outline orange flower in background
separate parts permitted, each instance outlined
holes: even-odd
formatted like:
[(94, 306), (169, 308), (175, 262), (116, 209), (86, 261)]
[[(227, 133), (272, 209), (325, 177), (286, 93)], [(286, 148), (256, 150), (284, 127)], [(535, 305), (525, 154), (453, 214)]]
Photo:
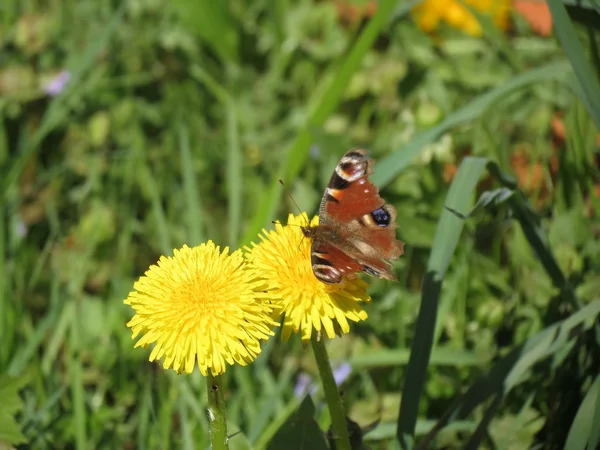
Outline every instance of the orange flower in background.
[(515, 12), (522, 16), (527, 21), (534, 32), (542, 36), (550, 36), (552, 32), (553, 22), (551, 14), (547, 3), (543, 1), (521, 0), (515, 0), (513, 1)]
[[(445, 22), (455, 28), (460, 29), (474, 36), (480, 36), (482, 33), (481, 25), (473, 14), (460, 2), (456, 0), (424, 0), (413, 9), (412, 13), (419, 28), (426, 32), (432, 32), (439, 27), (441, 22)], [(502, 29), (506, 29), (508, 25), (509, 14), (511, 9), (511, 0), (464, 0), (464, 3), (472, 7), (478, 11), (491, 17), (496, 26)]]

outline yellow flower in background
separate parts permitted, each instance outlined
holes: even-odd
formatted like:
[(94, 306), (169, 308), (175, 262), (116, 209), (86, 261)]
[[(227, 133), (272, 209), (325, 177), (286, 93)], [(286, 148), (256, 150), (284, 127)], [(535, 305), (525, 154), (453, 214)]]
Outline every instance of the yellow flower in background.
[(460, 29), (474, 36), (479, 36), (483, 33), (480, 24), (470, 11), (464, 5), (468, 5), (481, 12), (490, 16), (497, 27), (504, 29), (508, 26), (508, 22), (511, 5), (511, 0), (463, 0), (464, 4), (457, 0), (424, 0), (414, 8), (412, 12), (419, 28), (426, 32), (432, 32), (444, 21), (455, 28)]
[[(328, 337), (333, 338), (337, 332), (348, 333), (350, 328), (348, 320), (356, 322), (367, 319), (367, 314), (361, 307), (360, 302), (369, 302), (370, 298), (367, 292), (367, 283), (360, 279), (346, 280), (339, 284), (325, 284), (318, 280), (313, 273), (310, 260), (311, 249), (311, 241), (302, 234), (301, 227), (309, 223), (306, 213), (298, 216), (289, 215), (287, 227), (277, 223), (274, 230), (269, 231), (263, 230), (260, 244), (253, 243), (246, 256), (257, 277), (262, 277), (266, 283), (267, 295), (275, 304), (279, 305), (284, 315), (282, 339), (287, 340), (292, 333), (300, 332), (302, 340), (306, 341), (311, 338), (313, 331), (319, 332), (323, 330)], [(311, 225), (318, 224), (318, 216), (312, 220)]]
[(196, 362), (204, 376), (210, 372), (214, 377), (225, 372), (227, 364), (247, 365), (261, 353), (260, 340), (273, 335), (272, 327), (278, 325), (271, 319), (272, 309), (262, 293), (260, 280), (256, 280), (248, 269), (241, 251), (237, 250), (230, 255), (227, 246), (222, 252), (213, 242), (209, 242), (193, 248), (185, 246), (179, 250), (174, 250), (174, 257), (161, 257), (134, 285), (134, 290), (124, 302), (135, 310), (135, 315), (126, 325), (132, 329), (132, 339), (143, 334), (134, 347), (155, 345), (149, 357), (150, 361), (163, 359), (162, 365), (165, 369), (172, 368), (179, 372), (192, 373)]

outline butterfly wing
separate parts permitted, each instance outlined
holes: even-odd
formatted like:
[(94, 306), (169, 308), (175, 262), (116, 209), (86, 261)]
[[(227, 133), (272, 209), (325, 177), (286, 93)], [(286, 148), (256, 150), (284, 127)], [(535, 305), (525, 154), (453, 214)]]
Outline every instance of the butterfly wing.
[[(332, 175), (324, 194), (320, 209), (320, 224), (329, 236), (325, 241), (345, 255), (346, 259), (354, 261), (354, 265), (348, 265), (357, 271), (361, 271), (380, 278), (397, 280), (390, 269), (391, 261), (403, 254), (404, 243), (396, 239), (395, 233), (396, 223), (396, 212), (394, 207), (386, 203), (379, 195), (378, 188), (370, 182), (369, 176), (372, 172), (372, 160), (368, 159), (366, 150), (356, 149), (348, 152), (343, 156)], [(313, 244), (314, 250), (318, 250), (320, 245), (316, 239)]]
[(363, 270), (361, 264), (357, 261), (349, 256), (340, 249), (331, 244), (326, 241), (317, 238), (313, 242), (311, 249), (311, 259), (312, 269), (316, 277), (323, 282), (330, 284), (340, 283), (343, 277), (350, 278), (356, 278), (356, 272)]

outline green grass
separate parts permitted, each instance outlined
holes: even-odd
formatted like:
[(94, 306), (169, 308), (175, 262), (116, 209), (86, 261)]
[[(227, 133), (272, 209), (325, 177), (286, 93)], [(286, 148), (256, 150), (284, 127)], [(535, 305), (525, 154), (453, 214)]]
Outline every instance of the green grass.
[[(296, 211), (279, 184), (281, 177), (301, 207), (314, 214), (326, 183), (339, 157), (349, 146), (366, 147), (377, 161), (372, 179), (398, 211), (398, 237), (406, 242), (406, 252), (395, 266), (400, 283), (371, 280), (368, 320), (352, 325), (351, 333), (328, 344), (334, 367), (348, 361), (354, 372), (341, 388), (348, 416), (363, 429), (375, 424), (363, 438), (369, 448), (596, 448), (600, 440), (600, 403), (598, 319), (600, 312), (600, 189), (598, 47), (595, 26), (580, 17), (592, 14), (595, 2), (549, 2), (556, 36), (537, 37), (520, 16), (514, 16), (511, 33), (491, 29), (489, 17), (476, 15), (487, 31), (478, 39), (444, 26), (432, 37), (419, 30), (408, 12), (415, 2), (378, 1), (374, 17), (355, 24), (343, 24), (333, 1), (212, 2), (125, 2), (118, 9), (99, 1), (9, 2), (2, 6), (0, 93), (0, 441), (21, 448), (207, 448), (210, 444), (205, 380), (198, 372), (180, 376), (148, 361), (149, 350), (134, 349), (127, 323), (133, 311), (122, 302), (147, 267), (184, 244), (193, 246), (209, 240), (234, 249), (256, 240), (258, 231)], [(330, 421), (312, 354), (295, 338), (283, 343), (277, 333), (252, 365), (231, 367), (223, 378), (230, 449), (302, 447), (296, 432), (322, 445)], [(71, 78), (61, 95), (50, 97), (40, 88), (61, 69), (69, 71)], [(303, 372), (317, 382), (311, 402), (294, 396), (295, 383)], [(559, 116), (565, 136), (555, 130)]]

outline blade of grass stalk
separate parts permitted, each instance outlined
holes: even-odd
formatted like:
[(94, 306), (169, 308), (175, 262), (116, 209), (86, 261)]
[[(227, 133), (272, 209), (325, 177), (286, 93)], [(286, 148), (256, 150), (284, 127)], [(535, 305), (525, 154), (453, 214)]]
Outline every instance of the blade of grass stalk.
[(594, 10), (597, 12), (599, 11), (595, 0), (562, 0), (563, 5), (574, 6), (580, 8)]
[(243, 173), (242, 168), (242, 153), (239, 142), (238, 121), (234, 103), (228, 101), (226, 106), (227, 114), (227, 143), (228, 149), (227, 172), (228, 202), (228, 242), (230, 246), (235, 247), (238, 242), (241, 222), (242, 196)]
[[(447, 210), (443, 210), (437, 226), (434, 241), (422, 290), (422, 300), (418, 317), (408, 365), (406, 371), (398, 420), (397, 438), (402, 448), (409, 448), (409, 442), (414, 439), (415, 429), (419, 408), (419, 402), (426, 378), (428, 364), (432, 350), (441, 285), (451, 258), (454, 252), (464, 225), (463, 221)], [(474, 190), (481, 176), (485, 169), (487, 160), (483, 158), (468, 157), (463, 160), (449, 190), (446, 201), (446, 206), (458, 211), (467, 211), (469, 206), (472, 202)]]
[(589, 440), (589, 450), (600, 447), (600, 426), (597, 424), (600, 424), (600, 387), (597, 387), (596, 391), (596, 395), (594, 416), (591, 422), (596, 425), (592, 429)]
[[(407, 364), (409, 362), (410, 352), (408, 349), (396, 349), (394, 350), (383, 350), (375, 352), (366, 353), (362, 355), (353, 356), (349, 361), (354, 369), (367, 369), (379, 367), (400, 366)], [(472, 351), (438, 347), (432, 351), (429, 363), (432, 366), (442, 366), (446, 365), (457, 366), (479, 366), (486, 363), (485, 358)]]
[(11, 320), (9, 312), (13, 310), (13, 305), (9, 305), (8, 294), (8, 271), (6, 265), (6, 238), (7, 236), (5, 226), (5, 205), (0, 203), (0, 340), (4, 343), (0, 350), (0, 370), (3, 372), (6, 368), (5, 364), (7, 363), (10, 354), (10, 350), (15, 330), (16, 320)]
[(139, 403), (138, 415), (137, 419), (139, 424), (137, 428), (137, 442), (136, 449), (145, 450), (148, 446), (148, 438), (150, 435), (150, 422), (152, 403), (151, 375), (144, 373), (142, 393)]
[(149, 195), (152, 206), (152, 211), (156, 226), (156, 231), (158, 239), (159, 251), (164, 255), (168, 255), (173, 249), (166, 219), (156, 181), (152, 175), (147, 160), (143, 160), (138, 171), (138, 181), (141, 185), (142, 190), (147, 191)]
[[(39, 407), (39, 408), (33, 411), (28, 411), (23, 415), (23, 419), (21, 423), (21, 428), (26, 435), (30, 429), (34, 430), (43, 426), (44, 420), (52, 414), (54, 409), (60, 404), (64, 394), (67, 389), (67, 385), (62, 385), (55, 390)], [(26, 377), (21, 377), (21, 379), (25, 378)]]
[(527, 340), (524, 344), (516, 348), (506, 355), (498, 360), (490, 370), (471, 385), (464, 394), (457, 398), (440, 419), (435, 426), (419, 444), (416, 450), (424, 450), (430, 448), (433, 440), (439, 431), (452, 421), (465, 419), (474, 409), (495, 394), (500, 393), (507, 395), (510, 390), (523, 380), (522, 374), (525, 374), (532, 365), (551, 355), (557, 348), (552, 337), (557, 336), (563, 337), (557, 340), (563, 347), (569, 345), (572, 340), (563, 338), (570, 336), (575, 340), (577, 332), (583, 332), (591, 328), (600, 313), (600, 298), (590, 303), (567, 319), (547, 327)]
[[(365, 437), (365, 441), (389, 440), (394, 438), (396, 433), (396, 423), (381, 423), (374, 429), (366, 434)], [(457, 432), (472, 433), (475, 429), (477, 425), (475, 422), (467, 421), (455, 421), (448, 425), (447, 430), (451, 432)], [(419, 436), (424, 435), (429, 432), (434, 427), (436, 422), (434, 420), (424, 419), (419, 419), (415, 428), (415, 435)], [(400, 448), (396, 445), (390, 444), (389, 448)], [(393, 442), (397, 444), (397, 440)]]
[(270, 3), (270, 10), (271, 22), (274, 30), (278, 45), (282, 45), (285, 39), (285, 30), (286, 26), (285, 17), (285, 13), (289, 8), (287, 0), (275, 0)]
[(178, 382), (180, 394), (187, 403), (187, 406), (192, 413), (193, 414), (195, 423), (200, 426), (204, 435), (208, 435), (209, 431), (209, 427), (208, 418), (206, 413), (207, 399), (205, 390), (206, 386), (205, 383), (199, 383), (199, 390), (192, 389), (189, 381), (180, 377), (179, 377), (173, 381)]
[(193, 65), (190, 70), (190, 75), (203, 84), (222, 104), (226, 110), (227, 124), (226, 128), (227, 132), (227, 168), (228, 208), (228, 244), (233, 247), (238, 243), (241, 226), (243, 172), (242, 167), (242, 152), (239, 140), (239, 123), (234, 100), (225, 88), (207, 72), (197, 65)]
[(238, 398), (241, 399), (241, 408), (243, 411), (245, 416), (249, 418), (251, 423), (258, 413), (258, 405), (256, 401), (257, 395), (255, 391), (255, 382), (251, 372), (242, 367), (232, 367), (233, 378), (237, 387)]
[[(462, 260), (457, 264), (457, 268), (452, 279), (448, 280), (446, 287), (450, 286), (447, 294), (441, 300), (439, 305), (434, 334), (434, 344), (438, 343), (447, 323), (447, 319), (451, 313), (458, 297), (463, 294), (466, 294), (468, 287), (469, 266), (466, 260), (468, 257), (469, 252), (467, 251), (461, 254)], [(430, 360), (430, 365), (433, 365), (436, 354), (440, 348), (434, 348)]]
[(490, 405), (485, 412), (480, 422), (465, 447), (465, 450), (477, 450), (481, 448), (481, 444), (482, 440), (486, 437), (487, 433), (487, 429), (491, 421), (497, 412), (502, 402), (503, 397), (499, 394), (497, 394)]
[(571, 66), (565, 61), (552, 63), (519, 75), (512, 78), (502, 85), (487, 92), (456, 111), (435, 126), (418, 134), (407, 144), (376, 163), (372, 178), (375, 184), (382, 186), (388, 183), (402, 171), (411, 164), (413, 160), (424, 147), (450, 129), (458, 125), (475, 119), (482, 115), (486, 110), (511, 93), (525, 86), (539, 83), (546, 80), (563, 79), (571, 72)]
[(81, 327), (81, 316), (80, 305), (74, 304), (72, 319), (70, 324), (69, 345), (70, 355), (68, 359), (73, 412), (73, 427), (75, 431), (75, 445), (78, 450), (84, 450), (88, 448), (86, 427), (87, 421), (87, 414), (85, 404), (83, 381), (83, 370), (80, 357), (80, 350), (82, 332)]
[(303, 399), (296, 397), (292, 397), (287, 403), (284, 410), (278, 415), (273, 418), (259, 436), (254, 443), (254, 450), (264, 450), (280, 428), (296, 410), (300, 405)]
[(288, 449), (295, 450), (307, 449), (316, 450), (326, 450), (328, 447), (325, 441), (325, 438), (317, 422), (314, 418), (315, 410), (315, 406), (310, 396), (305, 396), (301, 401), (297, 409), (290, 415), (286, 421), (277, 431), (266, 447), (270, 450)]
[(201, 200), (198, 194), (199, 192), (194, 171), (194, 166), (190, 148), (189, 133), (188, 126), (183, 124), (178, 127), (178, 138), (181, 157), (181, 166), (186, 202), (186, 207), (188, 214), (188, 227), (189, 245), (192, 246), (198, 245), (205, 240), (204, 225)]
[(495, 443), (498, 450), (509, 450), (511, 443), (515, 436), (528, 425), (527, 421), (531, 419), (527, 419), (527, 413), (530, 409), (534, 399), (534, 394), (532, 393), (523, 404), (515, 420), (511, 426), (511, 430), (505, 433), (499, 438), (497, 438)]
[[(444, 209), (439, 220), (428, 265), (428, 271), (436, 273), (436, 279), (441, 280), (444, 276), (461, 234), (464, 222), (448, 211)], [(449, 190), (445, 204), (449, 208), (463, 212), (472, 201), (475, 188), (487, 164), (487, 158), (467, 157), (462, 162)]]
[(554, 326), (548, 327), (535, 335), (536, 339), (530, 338), (525, 345), (518, 361), (514, 365), (504, 382), (506, 391), (508, 391), (520, 383), (527, 378), (529, 371), (535, 363), (554, 354), (558, 349), (563, 348), (579, 334), (585, 329), (589, 329), (593, 324), (596, 317), (600, 312), (600, 301), (596, 301), (588, 305), (570, 316), (566, 319), (560, 322), (560, 326)]
[(173, 425), (174, 427), (173, 419), (175, 412), (176, 403), (179, 396), (179, 391), (178, 386), (174, 383), (172, 378), (169, 378), (167, 386), (165, 388), (167, 392), (162, 396), (163, 400), (162, 404), (160, 406), (159, 417), (157, 427), (160, 431), (159, 439), (160, 437), (160, 448), (171, 448), (170, 441), (173, 432)]
[[(25, 345), (16, 352), (8, 367), (7, 371), (8, 375), (15, 377), (21, 375), (29, 362), (37, 352), (40, 345), (47, 335), (48, 331), (55, 328), (62, 309), (62, 305), (55, 305), (57, 306), (52, 306), (44, 318), (36, 324), (35, 333), (30, 337)], [(70, 303), (67, 303), (64, 308), (69, 308)]]
[(194, 440), (191, 428), (190, 423), (189, 417), (187, 409), (187, 405), (184, 398), (180, 397), (177, 403), (177, 409), (179, 418), (179, 422), (181, 438), (181, 448), (184, 450), (195, 450)]
[[(72, 302), (67, 302), (55, 324), (52, 328), (52, 332), (49, 339), (46, 340), (47, 343), (45, 349), (44, 355), (42, 359), (41, 366), (42, 372), (47, 375), (53, 372), (54, 366), (59, 358), (58, 354), (60, 350), (64, 345), (69, 328), (72, 321), (73, 311), (73, 306)], [(55, 280), (52, 285), (58, 284)], [(56, 289), (51, 290), (56, 291)]]
[(296, 370), (294, 365), (285, 365), (282, 371), (275, 380), (269, 369), (260, 371), (261, 375), (259, 379), (263, 380), (268, 378), (268, 381), (263, 381), (262, 386), (269, 384), (272, 385), (269, 389), (263, 387), (263, 392), (262, 399), (259, 404), (259, 413), (251, 428), (247, 432), (249, 442), (255, 442), (268, 424), (272, 417), (276, 416), (278, 411), (284, 410), (285, 406), (284, 400), (285, 398), (284, 394), (291, 384)]
[(215, 51), (215, 52), (223, 61), (235, 64), (238, 64), (238, 60), (240, 35), (233, 21), (228, 7), (226, 2), (215, 2), (211, 0), (176, 0), (173, 4), (182, 21), (188, 26), (190, 30), (196, 33), (203, 43)]
[(516, 191), (516, 183), (511, 176), (501, 171), (497, 164), (490, 161), (487, 166), (490, 173), (501, 183), (510, 189), (515, 190), (515, 194), (505, 199), (515, 217), (519, 222), (524, 234), (532, 248), (540, 260), (542, 265), (552, 280), (554, 286), (560, 290), (562, 296), (577, 309), (580, 307), (580, 303), (576, 297), (573, 288), (564, 275), (547, 242), (545, 232), (539, 221), (537, 215), (528, 202), (525, 196), (521, 193)]
[[(299, 173), (307, 158), (312, 139), (310, 129), (314, 127), (321, 127), (330, 114), (337, 108), (346, 89), (352, 77), (360, 67), (363, 59), (386, 24), (391, 14), (397, 6), (396, 0), (380, 0), (377, 5), (377, 11), (368, 23), (352, 46), (347, 55), (341, 62), (332, 77), (323, 77), (328, 87), (315, 90), (320, 97), (311, 99), (309, 103), (313, 106), (303, 127), (298, 133), (295, 139), (286, 151), (278, 175), (274, 179), (258, 207), (243, 239), (244, 243), (252, 241), (256, 235), (274, 215), (281, 193), (281, 188), (277, 179), (282, 178), (286, 183), (291, 183)], [(402, 5), (402, 13), (407, 14), (417, 1), (413, 0)]]
[(598, 429), (600, 429), (599, 422), (594, 422), (596, 414), (600, 407), (600, 376), (597, 376), (594, 382), (586, 394), (579, 408), (571, 425), (565, 444), (565, 448), (571, 450), (579, 450), (594, 449), (598, 448)]
[(97, 56), (105, 47), (120, 23), (128, 6), (127, 2), (122, 2), (121, 6), (117, 8), (110, 20), (102, 30), (99, 36), (92, 37), (84, 50), (73, 52), (69, 57), (66, 67), (70, 75), (70, 79), (64, 92), (52, 99), (48, 108), (42, 117), (40, 125), (30, 142), (18, 153), (6, 174), (0, 181), (0, 195), (5, 198), (9, 187), (14, 184), (22, 172), (28, 159), (38, 151), (44, 138), (64, 120), (68, 112), (64, 101), (69, 97), (75, 95), (78, 82), (84, 77), (85, 73), (95, 65)]
[(584, 95), (579, 95), (581, 102), (585, 105), (595, 122), (597, 127), (600, 128), (600, 83), (595, 73), (586, 58), (586, 53), (578, 38), (572, 23), (568, 15), (565, 7), (561, 1), (547, 1), (555, 26), (556, 33), (559, 41), (571, 63), (576, 76), (583, 90)]

